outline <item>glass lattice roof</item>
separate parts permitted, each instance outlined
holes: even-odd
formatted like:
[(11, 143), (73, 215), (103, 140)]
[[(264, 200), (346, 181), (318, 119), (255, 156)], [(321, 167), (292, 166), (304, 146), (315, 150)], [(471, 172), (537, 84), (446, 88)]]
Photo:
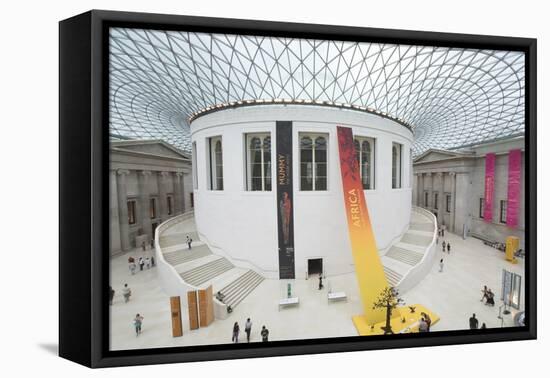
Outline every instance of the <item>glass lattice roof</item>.
[(411, 126), (415, 133), (414, 153), (418, 154), (430, 148), (448, 149), (524, 133), (525, 58), (522, 52), (316, 40), (270, 37), (114, 28), (110, 33), (110, 133), (117, 138), (160, 138), (186, 151), (190, 150), (189, 118), (203, 108), (245, 100), (302, 100), (359, 106), (385, 113)]

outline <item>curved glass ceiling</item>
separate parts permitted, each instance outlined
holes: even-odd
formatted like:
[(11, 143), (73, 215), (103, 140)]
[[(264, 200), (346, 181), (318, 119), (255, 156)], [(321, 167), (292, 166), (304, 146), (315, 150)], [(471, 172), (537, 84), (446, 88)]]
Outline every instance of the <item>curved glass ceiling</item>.
[(189, 117), (200, 110), (214, 105), (246, 100), (300, 100), (355, 105), (383, 112), (410, 125), (415, 133), (414, 155), (431, 148), (448, 149), (524, 133), (524, 111), (525, 65), (524, 54), (520, 52), (315, 40), (114, 28), (110, 32), (110, 132), (114, 137), (131, 138), (160, 138), (186, 151), (190, 151)]

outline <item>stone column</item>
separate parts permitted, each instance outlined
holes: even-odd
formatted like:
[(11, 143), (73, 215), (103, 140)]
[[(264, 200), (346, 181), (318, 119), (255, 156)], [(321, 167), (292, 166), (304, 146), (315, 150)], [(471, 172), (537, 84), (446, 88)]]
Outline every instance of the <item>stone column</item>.
[(127, 193), (127, 176), (130, 172), (128, 170), (124, 170), (118, 169), (116, 177), (117, 188), (118, 210), (119, 225), (120, 233), (121, 249), (124, 251), (130, 250), (131, 246), (129, 236), (129, 223), (128, 216)]
[(120, 225), (118, 205), (117, 182), (117, 174), (116, 170), (109, 170), (109, 186), (110, 190), (109, 201), (109, 209), (110, 237), (110, 248), (111, 256), (121, 250), (120, 235)]
[(185, 192), (184, 173), (182, 172), (178, 172), (177, 176), (179, 184), (180, 192), (180, 202), (181, 212), (184, 213), (186, 209), (185, 204)]
[(140, 171), (138, 177), (138, 188), (140, 203), (140, 209), (139, 211), (140, 215), (139, 219), (142, 231), (142, 232), (148, 236), (147, 241), (152, 239), (152, 226), (150, 214), (150, 185), (151, 171)]
[(451, 191), (450, 222), (450, 231), (454, 233), (455, 231), (455, 209), (456, 187), (456, 176), (455, 172), (450, 172), (451, 182)]
[(418, 206), (423, 208), (424, 207), (423, 198), (423, 194), (424, 178), (422, 173), (419, 173), (418, 188)]
[(426, 174), (427, 186), (426, 186), (428, 194), (428, 202), (426, 207), (429, 209), (433, 209), (433, 184), (434, 178), (431, 172), (427, 173)]
[(174, 173), (174, 196), (175, 210), (175, 214), (180, 214), (182, 213), (184, 209), (182, 191), (183, 193), (183, 182), (182, 184), (183, 173), (179, 172), (175, 172), (177, 173)]
[(438, 223), (441, 227), (445, 212), (445, 208), (444, 207), (445, 203), (444, 192), (444, 188), (445, 174), (443, 173), (438, 173), (438, 176), (440, 180), (439, 192), (438, 197)]
[(157, 172), (157, 179), (159, 198), (159, 207), (161, 222), (165, 221), (169, 217), (168, 213), (167, 198), (166, 184), (167, 178), (169, 174), (168, 172)]

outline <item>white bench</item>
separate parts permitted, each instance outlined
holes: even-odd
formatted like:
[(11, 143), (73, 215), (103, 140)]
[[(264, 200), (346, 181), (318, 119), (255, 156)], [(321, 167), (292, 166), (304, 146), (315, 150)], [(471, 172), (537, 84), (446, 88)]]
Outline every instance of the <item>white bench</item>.
[(327, 298), (329, 303), (332, 301), (338, 301), (342, 300), (347, 301), (347, 296), (345, 292), (330, 292), (332, 293), (328, 293)]
[(279, 302), (279, 312), (281, 308), (282, 307), (286, 307), (296, 305), (296, 306), (299, 305), (299, 298), (297, 297), (293, 297), (289, 298), (281, 299)]

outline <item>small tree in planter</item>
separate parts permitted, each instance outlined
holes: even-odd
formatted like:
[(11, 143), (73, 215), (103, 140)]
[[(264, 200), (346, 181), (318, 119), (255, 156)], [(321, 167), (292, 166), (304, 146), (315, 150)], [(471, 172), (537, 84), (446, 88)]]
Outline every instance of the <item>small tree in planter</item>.
[(384, 330), (384, 334), (393, 334), (391, 326), (391, 316), (394, 309), (399, 305), (405, 302), (399, 297), (399, 293), (395, 288), (391, 287), (386, 287), (381, 293), (373, 305), (373, 309), (386, 309), (386, 323), (385, 327), (380, 328)]

